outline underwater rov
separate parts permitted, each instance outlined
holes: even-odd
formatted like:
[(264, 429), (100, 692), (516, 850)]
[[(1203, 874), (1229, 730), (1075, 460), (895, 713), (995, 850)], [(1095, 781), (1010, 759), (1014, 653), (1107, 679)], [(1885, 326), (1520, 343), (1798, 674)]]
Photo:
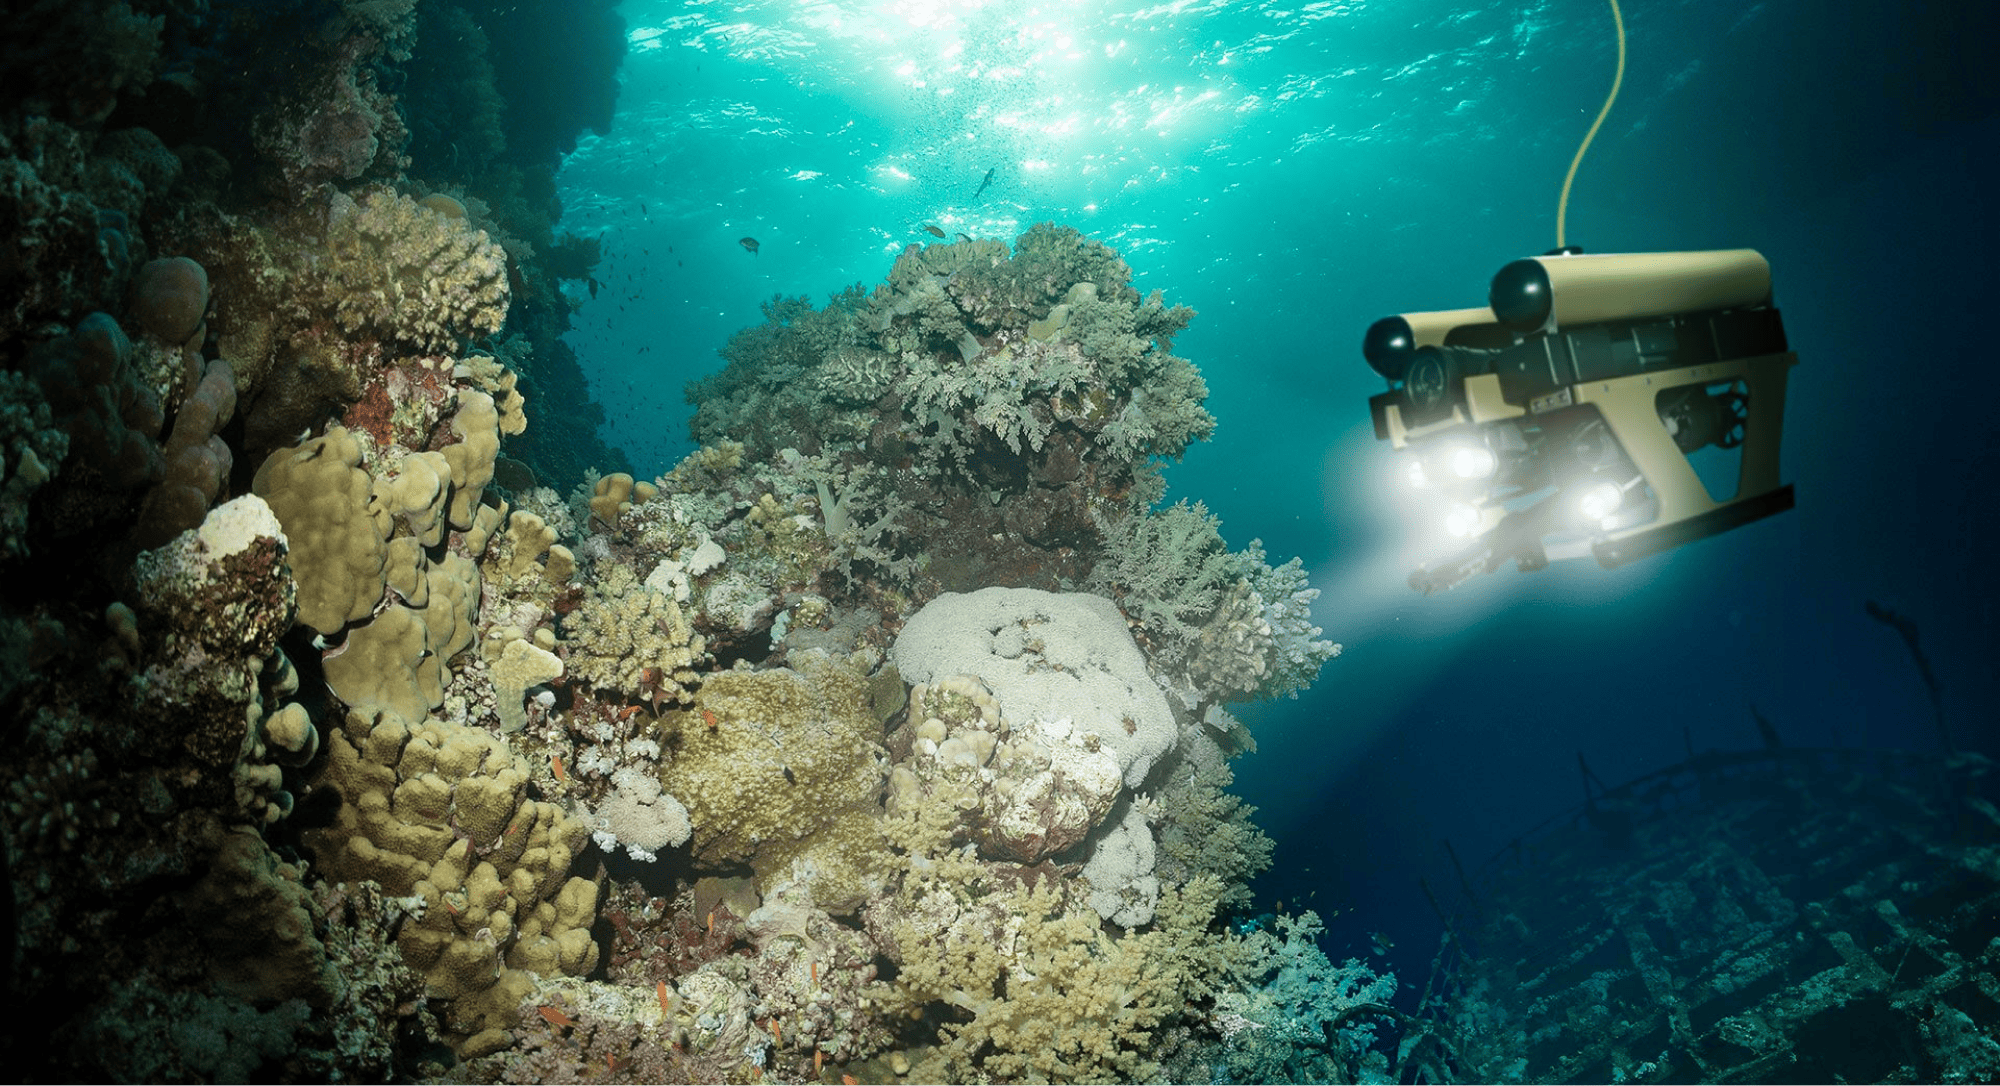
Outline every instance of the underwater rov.
[[(1566, 206), (1580, 163), (1618, 97), (1626, 66), (1626, 34), (1618, 0), (1609, 0), (1617, 41), (1617, 67), (1609, 93), (1572, 159), (1558, 199), (1554, 251), (1508, 264), (1493, 277), (1487, 307), (1400, 315), (1377, 321), (1364, 337), (1363, 356), (1392, 389), (1369, 400), (1376, 436), (1410, 452), (1409, 482), (1444, 499), (1446, 530), (1471, 542), (1450, 559), (1414, 570), (1409, 584), (1428, 595), (1513, 561), (1523, 572), (1591, 553), (1606, 569), (1792, 508), (1793, 489), (1779, 481), (1779, 447), (1788, 370), (1795, 364), (1772, 300), (1769, 264), (1754, 250), (1587, 255), (1565, 243)], [(1734, 475), (1699, 471), (1730, 452), (1736, 456)]]
[[(1772, 300), (1769, 264), (1754, 250), (1587, 255), (1562, 249), (1508, 264), (1493, 277), (1488, 307), (1396, 315), (1376, 322), (1364, 337), (1363, 356), (1392, 389), (1369, 399), (1376, 437), (1409, 452), (1408, 482), (1442, 500), (1447, 530), (1469, 542), (1451, 558), (1413, 571), (1409, 584), (1428, 595), (1513, 561), (1523, 572), (1589, 553), (1606, 569), (1792, 508), (1794, 488), (1779, 481), (1779, 450), (1788, 370), (1796, 363)], [(1736, 455), (1734, 476), (1713, 471), (1718, 451)]]

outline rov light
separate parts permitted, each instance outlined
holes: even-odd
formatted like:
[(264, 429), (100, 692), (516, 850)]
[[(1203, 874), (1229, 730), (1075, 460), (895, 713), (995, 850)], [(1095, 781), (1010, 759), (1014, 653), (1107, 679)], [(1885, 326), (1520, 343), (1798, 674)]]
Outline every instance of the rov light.
[(1451, 450), (1449, 463), (1453, 472), (1458, 478), (1468, 480), (1488, 477), (1493, 473), (1497, 465), (1496, 457), (1488, 447), (1476, 445), (1460, 445)]
[(1617, 484), (1605, 481), (1590, 485), (1583, 493), (1579, 501), (1579, 509), (1585, 519), (1594, 522), (1601, 521), (1615, 512), (1622, 505), (1623, 491)]
[(1447, 514), (1445, 520), (1445, 528), (1453, 537), (1464, 538), (1473, 534), (1481, 523), (1482, 515), (1479, 509), (1469, 504), (1457, 504)]
[(1428, 477), (1422, 460), (1412, 456), (1406, 463), (1405, 474), (1407, 483), (1413, 489), (1426, 489), (1429, 485)]

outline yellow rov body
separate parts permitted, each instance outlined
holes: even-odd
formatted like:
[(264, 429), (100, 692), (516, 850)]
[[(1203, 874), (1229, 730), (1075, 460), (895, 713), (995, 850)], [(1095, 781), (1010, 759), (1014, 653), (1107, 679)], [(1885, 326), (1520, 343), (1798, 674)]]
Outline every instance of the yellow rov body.
[(1797, 357), (1788, 351), (1766, 260), (1750, 249), (1699, 252), (1589, 255), (1566, 251), (1512, 262), (1495, 275), (1486, 307), (1395, 315), (1374, 323), (1364, 340), (1363, 355), (1392, 388), (1369, 400), (1376, 436), (1409, 454), (1408, 480), (1444, 503), (1447, 531), (1468, 541), (1452, 558), (1413, 571), (1410, 584), (1428, 595), (1514, 560), (1523, 571), (1591, 553), (1606, 569), (1792, 508), (1793, 489), (1780, 481), (1779, 454), (1787, 377)]

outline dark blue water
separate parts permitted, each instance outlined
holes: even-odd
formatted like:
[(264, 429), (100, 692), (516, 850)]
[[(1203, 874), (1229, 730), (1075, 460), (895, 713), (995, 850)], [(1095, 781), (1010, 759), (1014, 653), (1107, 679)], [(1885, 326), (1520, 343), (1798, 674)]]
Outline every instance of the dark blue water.
[(1388, 932), (1404, 979), (1420, 978), (1438, 931), (1417, 879), (1453, 897), (1441, 839), (1474, 865), (1514, 834), (1580, 798), (1576, 754), (1613, 784), (1705, 747), (1753, 747), (1752, 704), (1792, 743), (1935, 748), (1929, 697), (1901, 640), (1863, 610), (1874, 599), (1917, 622), (1958, 745), (1995, 750), (1994, 403), (1990, 351), (2000, 106), (1988, 71), (1995, 18), (1967, 4), (1871, 7), (1847, 3), (1636, 0), (1624, 5), (1629, 61), (1618, 101), (1577, 174), (1565, 240), (1596, 252), (1752, 247), (1766, 255), (1795, 352), (1782, 457), (1797, 510), (1612, 572), (1575, 562), (1524, 575), (1510, 569), (1427, 599), (1403, 582), (1433, 540), (1396, 491), (1390, 450), (1371, 436), (1365, 399), (1382, 386), (1357, 353), (1362, 330), (1386, 313), (1478, 305), (1501, 264), (1554, 246), (1558, 190), (1574, 151), (1610, 86), (1617, 50), (1608, 6), (1584, 1), (1483, 7), (1419, 0), (1396, 4), (849, 4), (622, 5), (632, 40), (615, 123), (571, 156), (561, 177), (569, 230), (604, 237), (603, 291), (582, 303), (573, 341), (611, 417), (604, 436), (650, 475), (689, 452), (681, 385), (718, 367), (715, 350), (774, 294), (813, 296), (877, 280), (924, 226), (1010, 239), (1040, 220), (1071, 224), (1119, 249), (1148, 289), (1200, 312), (1175, 349), (1203, 369), (1219, 433), (1169, 472), (1170, 496), (1205, 500), (1234, 547), (1260, 536), (1275, 561), (1301, 554), (1323, 590), (1315, 620), (1347, 649), (1300, 700), (1244, 708), (1262, 749), (1238, 763), (1239, 786), (1279, 845), (1264, 897), (1327, 914), (1336, 959)]

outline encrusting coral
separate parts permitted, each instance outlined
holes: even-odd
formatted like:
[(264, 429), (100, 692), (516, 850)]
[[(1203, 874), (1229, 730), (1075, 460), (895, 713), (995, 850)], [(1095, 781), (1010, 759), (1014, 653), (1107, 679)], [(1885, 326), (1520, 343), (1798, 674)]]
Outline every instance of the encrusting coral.
[(878, 838), (873, 818), (887, 761), (881, 749), (882, 721), (869, 710), (866, 662), (809, 651), (794, 659), (792, 669), (728, 670), (706, 676), (690, 710), (672, 714), (677, 726), (669, 744), (673, 757), (660, 776), (664, 790), (685, 805), (694, 828), (693, 856), (707, 866), (744, 862), (768, 885), (802, 861), (816, 872), (809, 894), (817, 901), (845, 912), (869, 895), (867, 854)]

